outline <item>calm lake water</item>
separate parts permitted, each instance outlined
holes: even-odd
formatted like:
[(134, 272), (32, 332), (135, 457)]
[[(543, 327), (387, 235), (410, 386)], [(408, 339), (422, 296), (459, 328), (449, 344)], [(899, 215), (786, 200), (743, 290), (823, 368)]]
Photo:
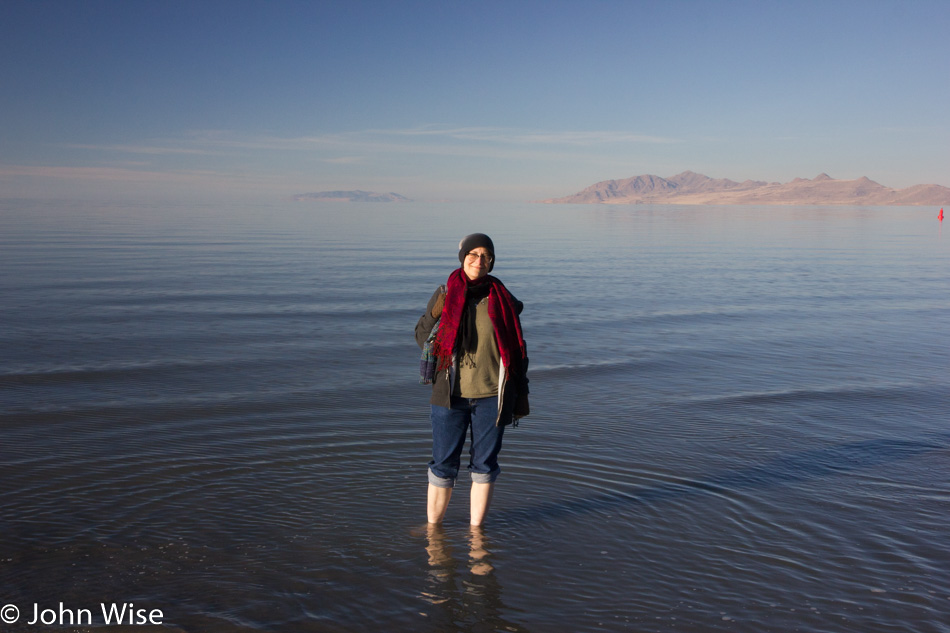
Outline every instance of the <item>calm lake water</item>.
[[(753, 207), (276, 203), (269, 206), (98, 206), (84, 203), (1, 201), (0, 211), (0, 605), (18, 606), (22, 619), (2, 630), (64, 630), (23, 625), (36, 608), (88, 609), (101, 625), (100, 602), (162, 610), (164, 625), (189, 632), (512, 632), (661, 631), (946, 632), (950, 630), (950, 241), (931, 208)], [(420, 386), (413, 327), (434, 287), (455, 267), (458, 238), (475, 230), (490, 233), (498, 249), (495, 272), (526, 305), (522, 318), (531, 359), (532, 415), (506, 434), (492, 516), (481, 533), (468, 528), (467, 485), (459, 486), (442, 531), (425, 529), (429, 387)]]

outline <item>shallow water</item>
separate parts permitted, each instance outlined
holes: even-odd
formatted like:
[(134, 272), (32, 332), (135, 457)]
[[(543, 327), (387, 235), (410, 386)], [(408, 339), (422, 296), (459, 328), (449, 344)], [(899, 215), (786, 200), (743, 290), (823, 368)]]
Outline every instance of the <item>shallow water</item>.
[[(103, 601), (163, 610), (163, 623), (190, 632), (404, 631), (950, 631), (950, 429), (950, 292), (950, 249), (934, 210), (918, 208), (284, 204), (237, 207), (128, 206), (3, 200), (0, 204), (0, 426), (0, 604), (15, 604), (25, 619), (38, 607), (98, 610)], [(526, 305), (523, 322), (531, 358), (532, 415), (506, 434), (492, 516), (482, 532), (468, 530), (466, 486), (458, 488), (443, 530), (426, 530), (424, 510), (428, 434), (428, 388), (419, 385), (413, 327), (434, 287), (458, 264), (453, 250), (462, 234), (478, 230), (494, 236), (498, 258), (495, 272)]]

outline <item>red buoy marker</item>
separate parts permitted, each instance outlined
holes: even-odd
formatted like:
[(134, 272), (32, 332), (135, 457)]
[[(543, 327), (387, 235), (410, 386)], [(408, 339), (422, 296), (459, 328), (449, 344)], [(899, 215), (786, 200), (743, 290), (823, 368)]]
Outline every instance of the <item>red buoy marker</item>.
[(938, 220), (942, 222), (944, 218), (944, 213), (943, 208), (941, 208), (938, 215)]

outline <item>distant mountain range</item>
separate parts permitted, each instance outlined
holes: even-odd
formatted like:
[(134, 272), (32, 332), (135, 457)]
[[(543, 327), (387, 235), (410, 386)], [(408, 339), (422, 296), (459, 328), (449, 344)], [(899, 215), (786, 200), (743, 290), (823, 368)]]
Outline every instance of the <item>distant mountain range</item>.
[(713, 205), (848, 205), (893, 206), (950, 205), (950, 188), (934, 185), (918, 185), (902, 189), (891, 189), (864, 177), (854, 180), (836, 180), (823, 173), (811, 180), (798, 178), (788, 183), (783, 183), (746, 180), (742, 183), (726, 179), (713, 179), (690, 170), (669, 178), (647, 175), (637, 176), (622, 180), (609, 180), (597, 183), (571, 196), (536, 201), (542, 203), (656, 204)]
[(380, 193), (357, 190), (351, 190), (347, 191), (329, 191), (299, 194), (292, 196), (293, 201), (314, 201), (337, 202), (411, 202), (410, 199), (396, 193)]

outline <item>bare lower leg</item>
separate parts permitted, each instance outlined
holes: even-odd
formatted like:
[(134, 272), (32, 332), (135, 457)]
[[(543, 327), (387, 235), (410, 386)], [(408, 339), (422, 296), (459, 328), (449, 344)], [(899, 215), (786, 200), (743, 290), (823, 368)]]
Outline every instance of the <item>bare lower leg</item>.
[(428, 522), (431, 524), (438, 524), (442, 522), (448, 506), (452, 493), (453, 488), (445, 488), (434, 486), (430, 483), (428, 487), (427, 504), (427, 510)]
[(476, 526), (482, 525), (489, 508), (493, 492), (494, 483), (477, 483), (473, 482), (471, 492), (471, 525)]

